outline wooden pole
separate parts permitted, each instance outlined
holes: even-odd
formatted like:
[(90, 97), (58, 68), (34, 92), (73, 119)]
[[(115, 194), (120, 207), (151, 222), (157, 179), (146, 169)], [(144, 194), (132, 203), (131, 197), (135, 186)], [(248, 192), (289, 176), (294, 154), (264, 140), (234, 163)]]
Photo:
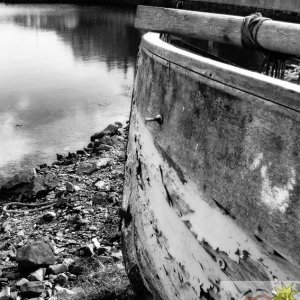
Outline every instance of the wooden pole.
[[(135, 27), (143, 30), (168, 33), (176, 35), (232, 44), (242, 46), (241, 37), (241, 29), (243, 17), (209, 13), (182, 10), (156, 7), (138, 6)], [(267, 50), (287, 54), (294, 56), (300, 56), (300, 24), (296, 24), (269, 20), (266, 20), (260, 27), (257, 34), (257, 40), (260, 45)]]
[(259, 12), (260, 9), (274, 10), (298, 13), (300, 12), (300, 1), (294, 0), (190, 0), (190, 1), (202, 3), (200, 2), (211, 3), (212, 3), (238, 6), (256, 8), (257, 8)]

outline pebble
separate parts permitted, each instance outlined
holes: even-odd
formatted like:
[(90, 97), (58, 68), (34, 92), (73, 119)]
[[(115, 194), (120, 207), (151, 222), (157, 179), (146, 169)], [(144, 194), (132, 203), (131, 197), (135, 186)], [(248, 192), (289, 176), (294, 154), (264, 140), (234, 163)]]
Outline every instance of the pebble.
[(29, 274), (28, 279), (30, 281), (43, 281), (46, 270), (45, 268), (41, 268)]
[(58, 275), (58, 274), (66, 272), (68, 270), (68, 266), (64, 264), (59, 264), (55, 265), (49, 266), (47, 270), (49, 274), (51, 274)]

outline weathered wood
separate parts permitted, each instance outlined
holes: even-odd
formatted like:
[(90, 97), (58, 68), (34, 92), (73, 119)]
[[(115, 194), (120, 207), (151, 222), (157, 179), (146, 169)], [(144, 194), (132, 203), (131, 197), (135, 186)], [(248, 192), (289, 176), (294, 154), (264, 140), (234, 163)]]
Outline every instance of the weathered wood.
[[(131, 233), (131, 238), (125, 241), (139, 271), (145, 287), (159, 299), (239, 299), (241, 290), (234, 284), (221, 292), (222, 281), (247, 280), (271, 281), (276, 277), (279, 281), (298, 280), (300, 273), (300, 207), (299, 196), (300, 109), (297, 100), (300, 94), (299, 86), (209, 60), (176, 48), (159, 40), (158, 34), (149, 33), (144, 36), (139, 58), (130, 125), (123, 208), (131, 213), (131, 220), (124, 230), (125, 235)], [(159, 114), (163, 115), (163, 124), (144, 120)], [(252, 73), (252, 81), (247, 85)], [(187, 63), (182, 63), (185, 56)], [(252, 287), (245, 283), (247, 289)]]
[(277, 10), (291, 12), (295, 13), (296, 12), (300, 12), (300, 2), (296, 0), (283, 0), (285, 1), (279, 0), (191, 0), (189, 1), (199, 2), (224, 4), (229, 5), (233, 5), (247, 7), (252, 7), (265, 9), (272, 10)]
[[(169, 33), (177, 35), (232, 44), (242, 46), (241, 37), (241, 28), (243, 20), (242, 17), (182, 10), (156, 7), (138, 6), (135, 24), (136, 28), (149, 31)], [(257, 41), (262, 47), (270, 51), (278, 52), (288, 54), (295, 56), (300, 56), (300, 24), (297, 24), (267, 20), (261, 25), (257, 34)]]

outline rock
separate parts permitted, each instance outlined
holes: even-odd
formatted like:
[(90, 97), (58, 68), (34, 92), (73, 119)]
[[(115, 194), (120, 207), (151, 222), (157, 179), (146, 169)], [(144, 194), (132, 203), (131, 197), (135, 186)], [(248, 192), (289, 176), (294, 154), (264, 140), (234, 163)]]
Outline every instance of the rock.
[(0, 293), (0, 300), (10, 300), (11, 293), (10, 292), (10, 287), (7, 287), (3, 289)]
[(98, 167), (96, 162), (80, 162), (77, 167), (76, 173), (77, 175), (81, 175), (85, 174), (89, 175), (96, 171)]
[(65, 156), (60, 154), (56, 154), (57, 160), (59, 161), (64, 159), (65, 157)]
[(35, 271), (30, 274), (29, 273), (28, 280), (31, 281), (43, 281), (44, 279), (44, 277), (46, 270), (45, 268), (41, 268)]
[(47, 212), (40, 218), (40, 222), (43, 223), (48, 223), (52, 221), (56, 218), (56, 213), (54, 212)]
[(18, 296), (18, 291), (14, 291), (16, 292), (11, 292), (10, 295), (10, 299), (13, 300), (17, 300)]
[(56, 280), (56, 281), (59, 285), (63, 286), (63, 287), (67, 285), (68, 281), (68, 276), (66, 274), (62, 273), (60, 274), (59, 274)]
[(57, 274), (63, 273), (67, 271), (68, 271), (68, 266), (64, 264), (59, 264), (50, 266), (49, 267), (47, 271), (49, 274), (59, 275)]
[[(56, 288), (55, 289), (57, 293), (56, 295), (61, 295), (59, 296), (68, 295), (70, 296), (75, 295), (75, 294), (76, 293), (71, 290), (61, 287), (58, 285), (54, 287)], [(61, 299), (65, 299), (63, 298), (58, 298)]]
[(101, 144), (99, 139), (95, 139), (94, 144), (94, 148), (96, 148)]
[(74, 275), (79, 276), (83, 274), (85, 270), (85, 268), (83, 264), (79, 264), (75, 262), (76, 263), (71, 264), (69, 267), (69, 272)]
[(19, 280), (16, 284), (17, 287), (19, 287), (23, 285), (23, 284), (28, 282), (29, 281), (25, 278), (23, 278)]
[(87, 148), (94, 148), (94, 144), (95, 143), (91, 142), (87, 145)]
[(4, 233), (7, 233), (11, 231), (12, 230), (12, 226), (10, 222), (11, 221), (6, 221), (2, 224), (1, 228)]
[(111, 135), (111, 136), (116, 134), (118, 130), (119, 127), (115, 124), (111, 124), (107, 126), (103, 131), (105, 134), (110, 135)]
[(104, 203), (108, 198), (108, 194), (105, 192), (98, 192), (92, 199), (92, 203), (95, 205), (100, 205)]
[(89, 230), (92, 231), (97, 231), (98, 230), (96, 226), (93, 225), (89, 227)]
[(91, 136), (91, 141), (94, 142), (97, 138), (98, 140), (101, 139), (106, 133), (104, 131), (100, 131), (102, 132), (95, 133), (95, 134)]
[(94, 248), (98, 250), (101, 246), (97, 238), (96, 237), (92, 239), (93, 245), (94, 243)]
[[(86, 245), (76, 250), (75, 255), (80, 256), (82, 256), (89, 257), (94, 255), (94, 246), (93, 244), (90, 244)], [(70, 272), (72, 273), (71, 270)]]
[(29, 281), (20, 286), (20, 290), (23, 295), (30, 298), (40, 296), (45, 290), (44, 283), (40, 281)]
[(97, 164), (96, 162), (98, 168), (107, 167), (105, 166), (111, 165), (111, 158), (100, 158), (97, 162)]
[(66, 258), (63, 260), (63, 264), (67, 266), (67, 267), (74, 263), (74, 260), (71, 258)]
[(6, 275), (6, 277), (10, 280), (15, 280), (19, 278), (20, 278), (20, 273), (18, 272), (12, 272)]
[(20, 269), (28, 270), (46, 266), (53, 265), (55, 261), (55, 258), (52, 250), (50, 246), (42, 241), (38, 241), (31, 244), (17, 249), (17, 254), (16, 259), (18, 263)]
[(104, 136), (104, 137), (100, 139), (100, 144), (103, 144), (112, 146), (116, 143), (115, 142), (112, 138), (108, 136)]
[(110, 189), (109, 185), (105, 182), (100, 180), (99, 182), (98, 180), (95, 184), (95, 187), (99, 190), (105, 191), (109, 191)]
[(29, 170), (23, 171), (11, 178), (3, 185), (2, 184), (1, 189), (6, 189), (6, 190), (15, 188), (17, 186), (21, 184), (30, 184), (35, 176), (37, 175), (35, 169), (31, 169)]
[(47, 192), (48, 188), (44, 183), (44, 176), (40, 175), (37, 175), (33, 180), (30, 193), (32, 198), (32, 196), (40, 197), (44, 196)]
[(118, 200), (118, 193), (114, 192), (111, 192), (108, 197), (109, 202), (114, 203)]
[(70, 182), (66, 182), (65, 185), (67, 191), (70, 192), (74, 192), (75, 190), (74, 185)]
[(121, 260), (122, 258), (122, 253), (123, 252), (119, 251), (118, 252), (111, 254), (111, 258), (112, 257), (116, 260)]
[(104, 144), (100, 144), (97, 148), (97, 150), (102, 151), (108, 151), (112, 149), (113, 147), (109, 145)]
[(115, 125), (119, 126), (118, 127), (118, 128), (122, 128), (123, 126), (123, 124), (122, 123), (117, 121), (116, 123), (115, 121)]
[(85, 155), (86, 157), (87, 153), (82, 149), (80, 150), (78, 150), (76, 151), (77, 155)]
[(56, 188), (59, 182), (58, 178), (57, 178), (56, 174), (52, 173), (54, 172), (51, 172), (47, 173), (47, 174), (43, 176), (43, 183), (47, 188), (52, 190), (52, 189)]

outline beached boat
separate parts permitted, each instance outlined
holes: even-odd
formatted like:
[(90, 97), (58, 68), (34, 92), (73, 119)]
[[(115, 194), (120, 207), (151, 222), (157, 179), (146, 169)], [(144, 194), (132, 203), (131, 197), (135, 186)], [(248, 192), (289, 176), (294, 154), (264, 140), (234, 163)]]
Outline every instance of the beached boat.
[[(270, 288), (274, 281), (284, 281), (295, 282), (300, 279), (300, 158), (300, 86), (213, 60), (190, 52), (163, 41), (158, 33), (149, 32), (143, 36), (140, 51), (131, 112), (123, 206), (123, 250), (127, 272), (135, 289), (146, 297), (157, 299), (240, 299), (242, 294), (249, 289)], [(229, 20), (230, 32), (219, 16), (208, 16), (211, 23), (204, 18), (209, 14), (155, 8), (155, 15), (164, 14), (164, 22), (158, 17), (147, 17), (149, 9), (140, 7), (138, 12), (137, 27), (157, 31), (186, 35), (188, 31), (193, 37), (206, 35), (207, 39), (239, 43), (238, 34), (232, 26), (238, 26), (238, 16)], [(287, 49), (290, 54), (299, 53), (299, 39), (294, 42), (292, 33), (284, 37), (284, 29), (299, 34), (300, 25), (280, 24), (274, 29), (268, 21), (261, 30), (271, 39), (260, 40), (265, 48)], [(272, 39), (276, 34), (282, 35), (280, 44)], [(221, 20), (216, 27), (212, 25), (215, 17)], [(194, 32), (187, 24), (183, 24), (184, 20), (193, 24)], [(290, 39), (290, 47), (284, 47), (285, 39)], [(201, 27), (197, 22), (199, 16), (203, 23)]]

